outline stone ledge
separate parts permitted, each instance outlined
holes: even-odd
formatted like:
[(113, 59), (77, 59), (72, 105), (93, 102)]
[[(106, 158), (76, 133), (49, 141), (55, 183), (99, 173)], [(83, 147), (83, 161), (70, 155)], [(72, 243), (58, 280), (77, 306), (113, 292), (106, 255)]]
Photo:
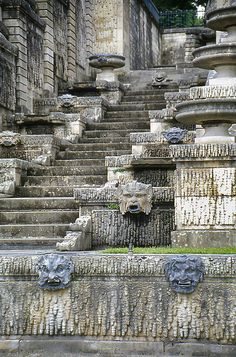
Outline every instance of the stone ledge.
[(29, 168), (31, 164), (27, 161), (19, 159), (0, 159), (0, 167), (3, 168), (20, 168), (24, 170), (28, 169)]
[(53, 337), (47, 338), (26, 337), (6, 339), (4, 338), (0, 339), (0, 357), (31, 357), (47, 355), (49, 357), (58, 357), (59, 353), (71, 357), (78, 357), (78, 350), (80, 357), (85, 357), (89, 356), (94, 357), (100, 356), (105, 357), (110, 357), (111, 355), (115, 357), (139, 356), (156, 357), (171, 357), (180, 356), (187, 357), (197, 355), (195, 356), (207, 357), (211, 356), (218, 357), (235, 357), (236, 353), (236, 345), (227, 345), (196, 342), (180, 342), (176, 341), (171, 343), (146, 341), (135, 339), (124, 340), (107, 339), (83, 337), (68, 337)]
[(228, 98), (236, 98), (236, 86), (234, 85), (218, 85), (220, 86), (215, 86), (195, 87), (190, 89), (190, 98), (191, 100), (200, 99), (217, 98), (215, 99)]
[[(222, 247), (222, 241), (225, 247), (236, 247), (236, 229), (212, 230), (208, 229), (208, 228), (200, 230), (198, 229), (191, 229), (191, 226), (189, 229), (172, 232), (172, 247), (187, 247), (196, 248), (215, 247), (219, 248)], [(235, 272), (236, 272), (236, 262), (233, 263)]]
[(85, 357), (89, 356), (94, 357), (100, 356), (105, 357), (110, 357), (111, 355), (115, 357), (139, 356), (156, 357), (172, 357), (179, 356), (188, 357), (193, 355), (204, 357), (214, 356), (215, 357), (234, 357), (236, 354), (236, 345), (228, 345), (194, 342), (174, 342), (170, 343), (158, 342), (144, 341), (136, 339), (124, 340), (117, 340), (113, 339), (105, 340), (100, 338), (78, 337), (69, 337), (60, 337), (42, 338), (28, 337), (5, 339), (0, 339), (0, 356), (5, 357), (35, 357), (35, 355), (46, 355), (49, 357), (58, 357), (58, 354), (63, 354), (69, 357), (78, 357), (78, 351), (80, 351), (80, 357)]
[[(141, 254), (137, 255), (117, 254), (101, 254), (94, 252), (83, 253), (75, 252), (63, 253), (63, 255), (71, 257), (75, 266), (75, 276), (78, 278), (84, 277), (115, 276), (132, 277), (139, 276), (148, 277), (160, 276), (164, 277), (164, 263), (174, 255), (167, 254), (161, 255)], [(21, 277), (25, 279), (27, 277), (32, 280), (32, 276), (36, 278), (36, 263), (43, 252), (37, 254), (24, 252), (16, 253), (8, 251), (7, 255), (0, 251), (0, 276), (5, 277), (12, 277), (13, 280)], [(200, 254), (205, 266), (205, 278), (211, 277), (236, 279), (236, 254), (214, 255), (208, 255)], [(196, 231), (196, 238), (197, 236), (200, 231)]]
[(18, 52), (19, 51), (17, 47), (10, 42), (0, 33), (0, 46), (1, 50), (4, 50), (8, 52), (14, 56), (17, 56)]
[[(105, 204), (105, 203), (118, 201), (118, 195), (115, 188), (102, 187), (100, 188), (80, 188), (74, 190), (74, 196), (76, 200), (79, 200), (79, 203), (83, 205)], [(172, 188), (168, 187), (153, 187), (153, 203), (168, 202), (173, 202), (174, 198), (174, 193)]]
[(3, 8), (11, 10), (15, 10), (15, 8), (19, 7), (27, 16), (41, 28), (44, 29), (46, 25), (45, 21), (42, 19), (40, 17), (34, 10), (35, 10), (33, 6), (31, 1), (21, 0), (2, 0), (1, 5)]
[(173, 159), (177, 161), (188, 161), (193, 158), (200, 159), (198, 160), (205, 159), (219, 159), (232, 160), (236, 155), (236, 144), (192, 144), (187, 145), (170, 145), (170, 152)]

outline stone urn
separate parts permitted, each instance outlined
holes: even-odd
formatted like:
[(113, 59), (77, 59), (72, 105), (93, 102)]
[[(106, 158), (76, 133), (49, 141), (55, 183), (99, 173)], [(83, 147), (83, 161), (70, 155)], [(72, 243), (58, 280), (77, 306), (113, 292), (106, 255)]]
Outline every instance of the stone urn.
[(114, 70), (125, 66), (125, 57), (121, 56), (122, 55), (108, 54), (96, 54), (98, 55), (93, 55), (89, 57), (89, 65), (94, 68), (102, 70), (101, 71), (101, 72), (97, 74), (96, 80), (99, 81), (104, 81), (113, 82), (117, 81), (117, 75), (114, 71)]

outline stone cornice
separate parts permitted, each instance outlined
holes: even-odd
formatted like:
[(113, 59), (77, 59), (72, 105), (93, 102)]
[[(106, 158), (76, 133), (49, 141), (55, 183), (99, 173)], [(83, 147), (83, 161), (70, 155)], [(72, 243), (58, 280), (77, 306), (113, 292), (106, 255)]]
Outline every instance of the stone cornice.
[(18, 48), (12, 44), (6, 39), (4, 35), (0, 33), (0, 48), (10, 53), (15, 56), (17, 56), (18, 52)]
[(9, 9), (15, 9), (13, 8), (19, 9), (25, 13), (29, 18), (41, 28), (44, 29), (46, 25), (44, 20), (40, 18), (38, 14), (35, 11), (33, 4), (33, 1), (32, 3), (25, 0), (0, 0), (0, 6), (4, 7), (3, 8), (3, 10), (8, 8)]

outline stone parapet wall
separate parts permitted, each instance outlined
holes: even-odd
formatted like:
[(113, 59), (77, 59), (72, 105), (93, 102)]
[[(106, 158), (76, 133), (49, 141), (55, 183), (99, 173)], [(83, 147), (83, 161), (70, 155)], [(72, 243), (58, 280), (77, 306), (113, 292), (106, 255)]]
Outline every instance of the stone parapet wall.
[(183, 63), (187, 64), (191, 64), (193, 59), (192, 52), (197, 48), (202, 45), (203, 41), (207, 41), (207, 38), (210, 34), (210, 30), (199, 27), (200, 28), (181, 28), (167, 29), (163, 31), (161, 39), (162, 48), (161, 51), (162, 55), (161, 62), (162, 65), (174, 65)]
[(236, 262), (234, 256), (201, 256), (205, 269), (204, 279), (192, 294), (179, 294), (172, 291), (164, 275), (164, 266), (170, 256), (135, 255), (131, 256), (123, 255), (114, 256), (108, 255), (89, 255), (71, 256), (75, 266), (74, 276), (70, 287), (64, 290), (52, 291), (41, 290), (37, 284), (36, 262), (39, 258), (35, 255), (16, 256), (9, 255), (1, 256), (0, 263), (0, 273), (2, 277), (0, 293), (1, 297), (1, 309), (0, 330), (2, 335), (49, 335), (53, 336), (70, 335), (115, 339), (127, 340), (148, 338), (149, 341), (175, 342), (188, 342), (228, 344), (228, 348), (235, 343), (235, 267)]

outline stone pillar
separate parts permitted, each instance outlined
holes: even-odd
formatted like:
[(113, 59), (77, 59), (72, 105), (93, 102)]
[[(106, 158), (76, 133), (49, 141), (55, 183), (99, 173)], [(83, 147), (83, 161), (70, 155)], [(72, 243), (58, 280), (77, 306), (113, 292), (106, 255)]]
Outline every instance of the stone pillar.
[(229, 135), (228, 129), (232, 123), (236, 123), (236, 66), (235, 62), (236, 50), (236, 0), (211, 0), (206, 11), (207, 24), (214, 30), (227, 30), (228, 34), (220, 43), (203, 47), (194, 51), (194, 64), (202, 68), (208, 68), (216, 71), (215, 77), (209, 81), (209, 86), (190, 88), (190, 100), (177, 105), (177, 112), (176, 119), (184, 124), (202, 124), (205, 131), (204, 136), (196, 137), (195, 144), (171, 146), (172, 156), (176, 165), (176, 189), (175, 193), (176, 231), (172, 233), (172, 245), (179, 247), (236, 247), (236, 171), (235, 166), (236, 150), (235, 137)]
[(236, 222), (236, 170), (233, 163), (236, 157), (236, 144), (194, 144), (192, 145), (179, 145), (171, 147), (173, 158), (177, 165), (176, 174), (175, 204), (176, 218), (176, 231), (172, 233), (172, 245), (179, 247), (192, 247), (196, 248), (207, 247), (236, 246), (236, 232), (235, 228)]

